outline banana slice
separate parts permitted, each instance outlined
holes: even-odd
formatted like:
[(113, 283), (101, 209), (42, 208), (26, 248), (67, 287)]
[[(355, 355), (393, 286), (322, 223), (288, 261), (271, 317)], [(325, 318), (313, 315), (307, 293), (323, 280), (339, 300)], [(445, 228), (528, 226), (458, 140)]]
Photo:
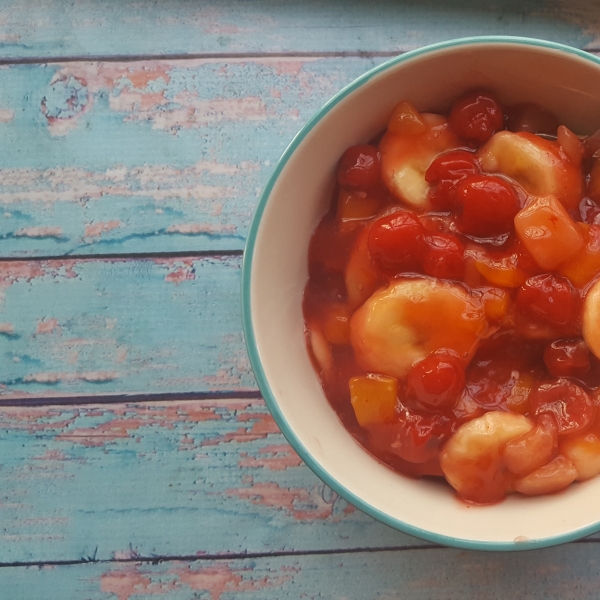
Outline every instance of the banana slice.
[(480, 339), (486, 335), (488, 327), (484, 305), (461, 286), (444, 281), (426, 278), (396, 279), (386, 288), (375, 292), (353, 315), (350, 322), (350, 338), (359, 364), (368, 371), (404, 378), (413, 364), (421, 360), (431, 352), (441, 349), (453, 350), (466, 363), (472, 358)]
[(520, 414), (509, 412), (491, 411), (462, 425), (447, 442), (440, 456), (440, 465), (447, 480), (464, 499), (480, 503), (494, 502), (502, 499), (511, 488), (515, 476), (506, 469), (503, 463), (502, 451), (506, 443), (527, 433), (533, 429), (534, 425), (530, 419)]
[(579, 166), (570, 161), (557, 142), (549, 141), (531, 133), (502, 131), (497, 133), (478, 151), (479, 161), (484, 172), (499, 173), (509, 176), (522, 186), (530, 194), (536, 196), (555, 195), (567, 209), (577, 208), (583, 193), (583, 180)]
[(588, 292), (584, 300), (583, 307), (582, 331), (585, 342), (596, 357), (600, 358), (600, 279), (593, 284)]
[(447, 119), (439, 115), (425, 113), (421, 115), (426, 127), (425, 132), (415, 135), (400, 134), (389, 131), (385, 134), (380, 143), (379, 148), (381, 155), (381, 173), (383, 181), (391, 192), (397, 197), (411, 206), (420, 209), (429, 209), (429, 201), (427, 195), (430, 185), (425, 179), (425, 174), (432, 161), (439, 153), (459, 146), (459, 141), (455, 134), (450, 130)]

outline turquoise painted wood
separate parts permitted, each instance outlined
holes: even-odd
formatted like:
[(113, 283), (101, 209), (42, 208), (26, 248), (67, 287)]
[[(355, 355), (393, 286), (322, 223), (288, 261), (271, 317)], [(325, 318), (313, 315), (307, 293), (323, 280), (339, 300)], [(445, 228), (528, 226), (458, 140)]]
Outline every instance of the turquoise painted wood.
[(256, 384), (249, 365), (241, 329), (240, 284), (241, 256), (193, 258), (169, 258), (0, 262), (0, 289), (3, 299), (0, 305), (0, 401), (32, 397), (219, 392), (223, 393), (256, 390)]
[(558, 548), (515, 554), (478, 553), (443, 549), (385, 551), (344, 554), (247, 558), (234, 560), (167, 561), (155, 564), (133, 562), (124, 564), (93, 564), (39, 568), (3, 568), (3, 592), (9, 597), (36, 600), (145, 600), (288, 600), (326, 598), (330, 600), (505, 600), (529, 600), (534, 597), (549, 600), (583, 600), (597, 597), (600, 584), (600, 562), (597, 544), (575, 544)]
[(596, 47), (600, 23), (597, 0), (507, 0), (495, 3), (474, 3), (470, 0), (426, 0), (422, 2), (384, 0), (335, 2), (325, 2), (294, 0), (245, 2), (241, 0), (195, 2), (188, 0), (138, 2), (134, 0), (120, 2), (76, 0), (65, 5), (61, 0), (29, 3), (18, 0), (3, 0), (0, 6), (0, 56), (7, 58), (77, 56), (251, 53), (324, 52), (395, 52), (457, 37), (487, 34), (519, 35), (545, 38), (581, 47)]
[(155, 0), (0, 2), (0, 78), (0, 308), (0, 596), (13, 599), (204, 600), (307, 598), (460, 600), (591, 598), (599, 590), (598, 536), (562, 547), (520, 554), (479, 554), (435, 547), (378, 524), (340, 499), (308, 470), (281, 436), (258, 395), (243, 346), (239, 302), (240, 253), (259, 192), (286, 143), (323, 102), (356, 76), (398, 52), (454, 37), (492, 33), (540, 37), (600, 51), (600, 5), (597, 0), (509, 0), (494, 4), (463, 0), (308, 2)]
[(383, 59), (333, 57), (318, 59), (181, 60), (126, 63), (69, 63), (61, 65), (17, 65), (0, 70), (0, 180), (0, 257), (44, 256), (242, 249), (256, 200), (281, 153), (307, 119), (338, 90)]
[(429, 545), (378, 523), (352, 507), (317, 479), (288, 445), (261, 400), (228, 399), (170, 403), (122, 404), (106, 406), (5, 408), (0, 410), (0, 477), (3, 485), (0, 494), (0, 563), (40, 563), (51, 561), (121, 560), (139, 558), (261, 553), (330, 551), (366, 548), (424, 547)]

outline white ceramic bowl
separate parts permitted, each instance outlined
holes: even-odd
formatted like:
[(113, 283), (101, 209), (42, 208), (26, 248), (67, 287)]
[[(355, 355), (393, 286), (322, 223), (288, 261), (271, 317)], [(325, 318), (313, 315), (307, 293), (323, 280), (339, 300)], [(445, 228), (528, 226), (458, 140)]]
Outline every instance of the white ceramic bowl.
[(600, 60), (581, 51), (545, 41), (502, 37), (481, 37), (446, 42), (404, 54), (366, 73), (328, 102), (297, 135), (283, 155), (261, 196), (249, 233), (243, 265), (243, 306), (245, 335), (253, 369), (268, 406), (288, 441), (316, 474), (349, 502), (386, 524), (413, 535), (445, 545), (484, 550), (517, 550), (548, 546), (566, 542), (600, 530), (600, 477), (574, 486), (559, 494), (532, 498), (515, 495), (498, 504), (480, 507), (470, 506), (457, 500), (450, 486), (426, 480), (414, 480), (394, 473), (364, 450), (345, 429), (325, 397), (306, 350), (301, 302), (308, 275), (307, 256), (310, 236), (328, 207), (338, 159), (348, 146), (369, 140), (384, 129), (392, 109), (401, 99), (409, 99), (421, 110), (447, 112), (450, 102), (468, 88), (483, 87), (492, 91), (506, 104), (528, 101), (544, 106), (577, 133), (591, 133), (600, 127)]

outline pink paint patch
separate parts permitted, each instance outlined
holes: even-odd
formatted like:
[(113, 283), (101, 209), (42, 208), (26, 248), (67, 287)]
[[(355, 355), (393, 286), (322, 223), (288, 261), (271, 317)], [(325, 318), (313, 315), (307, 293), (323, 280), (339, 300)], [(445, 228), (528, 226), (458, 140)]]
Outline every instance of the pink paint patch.
[(127, 566), (120, 570), (109, 571), (101, 576), (100, 588), (102, 592), (114, 594), (120, 600), (128, 600), (133, 597), (138, 597), (143, 594), (146, 595), (162, 595), (174, 591), (177, 587), (176, 582), (160, 583), (153, 583), (149, 575), (144, 574), (139, 571), (137, 566)]
[(38, 334), (48, 334), (52, 333), (56, 331), (60, 331), (60, 326), (59, 328), (58, 320), (54, 318), (49, 319), (45, 318), (38, 322), (36, 332)]
[(220, 600), (224, 594), (237, 594), (247, 591), (255, 592), (267, 588), (279, 587), (291, 579), (292, 575), (278, 576), (267, 576), (256, 579), (252, 577), (253, 573), (250, 568), (232, 570), (228, 564), (216, 564), (212, 566), (208, 566), (195, 569), (191, 566), (186, 569), (174, 569), (170, 573), (176, 575), (181, 583), (196, 591), (209, 592), (211, 600)]
[(185, 281), (194, 280), (195, 278), (195, 272), (191, 269), (187, 267), (181, 267), (169, 273), (165, 277), (165, 282), (179, 284)]
[(259, 456), (252, 457), (245, 453), (241, 454), (242, 458), (238, 463), (241, 468), (265, 468), (272, 471), (281, 471), (291, 467), (300, 467), (303, 463), (302, 459), (287, 445), (271, 445), (258, 449)]
[(13, 324), (11, 323), (4, 322), (0, 322), (0, 334), (13, 335), (15, 330)]
[(122, 221), (116, 220), (112, 220), (107, 222), (97, 222), (90, 224), (86, 225), (85, 230), (84, 237), (100, 237), (104, 233), (119, 227), (123, 225)]
[(297, 520), (315, 520), (326, 519), (332, 516), (333, 510), (333, 502), (327, 502), (317, 488), (308, 489), (302, 488), (284, 488), (273, 482), (269, 483), (259, 482), (248, 488), (229, 489), (226, 491), (227, 495), (234, 496), (249, 501), (254, 504), (285, 511)]

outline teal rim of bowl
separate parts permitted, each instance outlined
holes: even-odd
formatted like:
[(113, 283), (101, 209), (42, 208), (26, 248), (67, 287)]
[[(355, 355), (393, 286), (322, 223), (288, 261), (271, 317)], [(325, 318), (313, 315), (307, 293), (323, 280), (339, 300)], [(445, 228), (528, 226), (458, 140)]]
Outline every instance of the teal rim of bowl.
[(600, 59), (582, 50), (558, 43), (531, 38), (508, 36), (480, 36), (455, 39), (430, 45), (404, 53), (373, 68), (349, 84), (329, 100), (317, 113), (313, 115), (292, 140), (280, 158), (259, 199), (249, 229), (242, 264), (242, 310), (243, 328), (250, 362), (260, 390), (274, 419), (289, 443), (313, 472), (325, 483), (354, 506), (382, 523), (412, 536), (441, 545), (473, 550), (496, 551), (529, 550), (563, 544), (600, 531), (600, 521), (572, 532), (547, 538), (528, 540), (521, 542), (492, 542), (464, 539), (431, 532), (406, 523), (373, 507), (336, 480), (314, 459), (290, 427), (285, 416), (282, 412), (268, 382), (261, 363), (251, 317), (251, 286), (252, 262), (258, 233), (263, 214), (275, 183), (291, 156), (312, 130), (334, 107), (369, 80), (392, 67), (425, 54), (458, 46), (499, 44), (533, 46), (570, 53), (600, 65)]

